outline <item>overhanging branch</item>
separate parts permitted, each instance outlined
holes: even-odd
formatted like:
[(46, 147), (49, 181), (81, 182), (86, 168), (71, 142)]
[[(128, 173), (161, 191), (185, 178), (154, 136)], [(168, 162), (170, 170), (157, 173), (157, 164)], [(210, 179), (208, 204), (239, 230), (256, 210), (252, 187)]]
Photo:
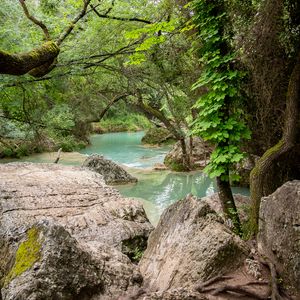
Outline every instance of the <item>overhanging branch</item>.
[(80, 12), (74, 19), (71, 23), (60, 36), (57, 40), (56, 42), (58, 46), (61, 45), (61, 44), (73, 30), (77, 22), (85, 16), (87, 12), (88, 5), (90, 4), (91, 0), (83, 0), (84, 4), (82, 9)]
[(3, 74), (18, 75), (22, 75), (34, 70), (46, 64), (51, 64), (56, 58), (59, 53), (59, 49), (57, 45), (52, 41), (48, 41), (41, 46), (30, 51), (25, 53), (15, 54), (11, 54), (4, 51), (0, 50), (0, 73)]
[(99, 13), (96, 8), (92, 5), (90, 3), (90, 6), (95, 13), (99, 18), (105, 18), (114, 20), (125, 21), (141, 22), (147, 24), (152, 24), (152, 22), (150, 21), (138, 18), (131, 18), (117, 17), (108, 15), (107, 11), (105, 14), (103, 14)]

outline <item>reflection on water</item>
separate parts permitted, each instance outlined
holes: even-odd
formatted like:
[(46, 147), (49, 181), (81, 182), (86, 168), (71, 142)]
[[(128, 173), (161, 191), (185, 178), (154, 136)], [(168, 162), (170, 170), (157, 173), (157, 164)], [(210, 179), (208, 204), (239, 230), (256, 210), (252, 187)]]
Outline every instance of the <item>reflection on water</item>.
[(176, 173), (164, 171), (140, 174), (142, 173), (133, 173), (134, 176), (138, 177), (139, 181), (137, 184), (133, 185), (119, 186), (117, 187), (121, 194), (127, 197), (143, 198), (148, 202), (155, 204), (155, 208), (150, 207), (150, 212), (146, 205), (144, 206), (152, 223), (156, 224), (158, 218), (166, 207), (176, 201), (185, 197), (189, 192), (200, 197), (213, 193), (215, 189), (214, 184), (209, 178), (202, 173), (197, 172), (193, 174), (185, 173)]
[[(138, 183), (129, 185), (117, 186), (117, 188), (121, 194), (127, 197), (133, 197), (142, 199), (145, 209), (150, 220), (154, 225), (157, 224), (159, 217), (165, 208), (176, 201), (183, 198), (190, 193), (198, 197), (202, 197), (210, 195), (216, 192), (216, 186), (214, 181), (201, 172), (185, 173), (178, 173), (166, 171), (159, 171), (145, 172), (130, 170), (132, 175), (138, 178)], [(248, 189), (240, 188), (233, 188), (234, 193), (249, 194)]]
[[(105, 157), (125, 166), (129, 173), (138, 178), (138, 183), (120, 186), (116, 186), (122, 195), (141, 199), (150, 221), (155, 225), (158, 221), (159, 217), (165, 208), (176, 201), (183, 198), (190, 193), (196, 196), (201, 197), (212, 194), (217, 190), (214, 182), (201, 172), (183, 173), (179, 173), (167, 171), (154, 171), (150, 169), (154, 164), (163, 162), (164, 157), (170, 147), (165, 147), (161, 148), (157, 147), (148, 148), (141, 145), (141, 139), (144, 133), (143, 132), (133, 133), (124, 133), (115, 133), (99, 135), (93, 135), (91, 139), (91, 145), (77, 153), (62, 153), (59, 163), (69, 165), (81, 165), (88, 154), (96, 153), (101, 154)], [(54, 162), (58, 153), (43, 153), (26, 157), (21, 160), (2, 160), (2, 162), (17, 161), (44, 162)], [(248, 189), (238, 188), (233, 188), (234, 193), (249, 194)]]

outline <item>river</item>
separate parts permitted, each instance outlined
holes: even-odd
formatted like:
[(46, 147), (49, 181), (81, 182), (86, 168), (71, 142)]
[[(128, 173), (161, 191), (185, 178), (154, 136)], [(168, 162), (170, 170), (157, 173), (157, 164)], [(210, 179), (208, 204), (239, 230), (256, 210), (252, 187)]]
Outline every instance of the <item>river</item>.
[[(154, 224), (156, 224), (163, 210), (172, 203), (183, 198), (186, 194), (191, 193), (199, 197), (210, 195), (216, 191), (216, 187), (214, 182), (201, 172), (180, 173), (167, 171), (154, 171), (152, 166), (156, 163), (162, 163), (165, 156), (170, 147), (146, 147), (141, 144), (141, 139), (144, 134), (143, 132), (137, 132), (131, 133), (123, 132), (121, 133), (113, 133), (91, 136), (91, 145), (77, 153), (63, 153), (59, 163), (70, 165), (81, 165), (87, 155), (94, 153), (102, 154), (105, 157), (114, 161), (124, 166), (129, 173), (138, 178), (138, 183), (134, 184), (129, 184), (116, 187), (123, 196), (139, 198), (142, 201), (150, 221)], [(17, 161), (45, 162), (53, 162), (56, 157), (56, 153), (44, 153), (25, 157)], [(233, 188), (234, 193), (249, 194), (248, 189), (242, 188)], [(2, 162), (16, 161), (17, 160), (2, 160)]]

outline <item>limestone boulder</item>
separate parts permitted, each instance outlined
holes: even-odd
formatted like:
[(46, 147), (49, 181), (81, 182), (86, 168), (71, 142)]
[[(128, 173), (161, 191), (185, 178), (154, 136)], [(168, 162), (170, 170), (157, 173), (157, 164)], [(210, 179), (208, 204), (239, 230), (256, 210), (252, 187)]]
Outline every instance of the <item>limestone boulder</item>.
[[(197, 137), (193, 137), (192, 142), (192, 150), (191, 145), (189, 138), (185, 140), (188, 153), (192, 153), (191, 159), (192, 167), (199, 168), (204, 168), (209, 161), (210, 155), (212, 151), (212, 147), (211, 147), (205, 142), (201, 139)], [(182, 149), (179, 141), (172, 148), (166, 156), (164, 160), (164, 164), (170, 169), (176, 171), (185, 171), (183, 164)]]
[(139, 265), (142, 274), (144, 278), (144, 284), (151, 291), (162, 291), (181, 288), (192, 288), (197, 281), (205, 281), (215, 276), (224, 274), (239, 267), (243, 262), (249, 252), (247, 245), (224, 225), (222, 220), (207, 202), (192, 196), (188, 196), (183, 200), (177, 202), (165, 210), (156, 229), (152, 232), (148, 241), (148, 246)]
[(133, 183), (137, 182), (137, 178), (136, 178), (132, 176), (125, 170), (121, 167), (112, 161), (104, 158), (102, 155), (92, 154), (94, 155), (91, 155), (84, 161), (83, 166), (102, 175), (106, 184), (118, 184)]
[[(3, 300), (12, 299), (117, 299), (118, 295), (128, 290), (132, 286), (140, 286), (142, 278), (136, 266), (129, 259), (133, 252), (142, 252), (147, 244), (147, 239), (153, 228), (146, 217), (142, 204), (135, 200), (121, 197), (116, 190), (106, 185), (102, 176), (85, 168), (49, 164), (14, 163), (0, 165), (0, 286)], [(29, 238), (30, 230), (38, 224), (43, 224), (36, 237), (40, 241), (39, 262), (34, 260), (29, 269), (14, 276), (10, 275), (14, 267), (20, 247)], [(47, 281), (56, 292), (55, 297), (50, 296), (45, 292), (42, 297), (36, 297), (36, 285), (46, 286)], [(70, 298), (69, 295), (85, 295), (85, 293), (93, 296), (77, 298)], [(66, 285), (61, 281), (70, 273), (66, 279)], [(32, 295), (25, 298), (21, 295)], [(86, 260), (86, 266), (81, 265)], [(54, 273), (50, 276), (48, 270)]]
[(167, 129), (163, 127), (155, 127), (148, 130), (147, 130), (141, 141), (144, 144), (152, 145), (156, 145), (169, 144), (175, 141), (175, 139), (173, 135)]
[(48, 299), (72, 299), (76, 297), (81, 297), (84, 299), (89, 293), (102, 290), (104, 285), (103, 280), (104, 261), (94, 261), (91, 255), (81, 249), (77, 242), (62, 226), (51, 224), (47, 220), (34, 225), (23, 233), (15, 237), (15, 242), (10, 244), (11, 251), (2, 259), (8, 259), (8, 254), (11, 254), (12, 263), (8, 269), (6, 275), (3, 279), (2, 300)]
[(295, 181), (288, 182), (279, 188), (272, 194), (267, 197), (262, 198), (260, 209), (259, 222), (258, 247), (261, 253), (269, 258), (274, 264), (285, 285), (300, 296), (300, 181), (295, 180)]

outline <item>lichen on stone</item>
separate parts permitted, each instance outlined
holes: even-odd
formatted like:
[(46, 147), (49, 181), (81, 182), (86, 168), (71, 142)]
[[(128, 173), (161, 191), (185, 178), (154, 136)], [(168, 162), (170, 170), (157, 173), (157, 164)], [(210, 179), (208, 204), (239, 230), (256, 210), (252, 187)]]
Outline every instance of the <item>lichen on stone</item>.
[(17, 250), (15, 257), (15, 261), (13, 266), (5, 278), (4, 282), (4, 286), (8, 285), (12, 280), (23, 273), (29, 269), (39, 260), (40, 260), (41, 256), (40, 249), (41, 251), (42, 242), (40, 238), (39, 239), (40, 234), (40, 230), (36, 227), (32, 227), (26, 232), (27, 239), (20, 244)]

